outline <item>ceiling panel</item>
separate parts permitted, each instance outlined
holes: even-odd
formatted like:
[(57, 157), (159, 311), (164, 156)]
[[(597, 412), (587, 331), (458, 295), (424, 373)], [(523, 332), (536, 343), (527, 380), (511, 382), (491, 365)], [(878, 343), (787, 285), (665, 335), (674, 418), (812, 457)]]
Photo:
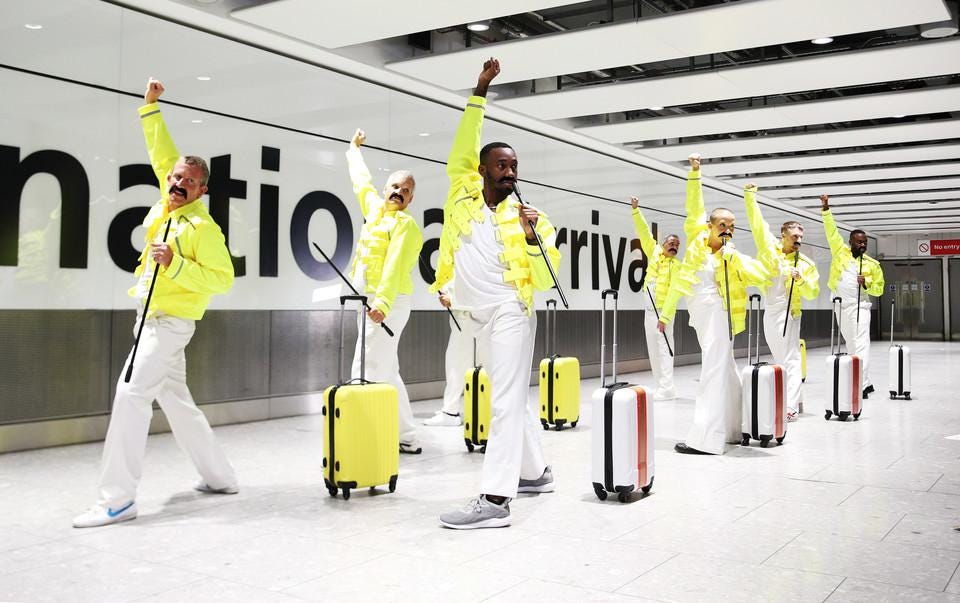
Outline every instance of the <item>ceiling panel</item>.
[(570, 4), (570, 0), (513, 0), (509, 2), (452, 2), (448, 0), (418, 0), (414, 2), (385, 2), (381, 0), (350, 0), (346, 2), (319, 2), (315, 0), (280, 0), (233, 11), (231, 17), (327, 48), (334, 48), (493, 18)]
[(818, 57), (768, 62), (763, 64), (632, 82), (598, 85), (501, 100), (499, 105), (543, 119), (553, 119), (639, 109), (654, 106), (664, 107), (738, 98), (743, 98), (947, 75), (960, 71), (956, 57), (960, 55), (960, 37), (938, 42), (927, 42), (855, 52), (840, 52)]
[(914, 141), (929, 141), (956, 138), (960, 138), (960, 119), (829, 131), (805, 134), (754, 137), (708, 142), (692, 142), (661, 147), (637, 148), (638, 153), (662, 161), (684, 161), (692, 153), (699, 153), (705, 158), (733, 157), (874, 145), (893, 144)]
[(857, 153), (836, 153), (744, 161), (709, 163), (703, 165), (704, 173), (714, 176), (721, 176), (829, 168), (927, 161), (954, 160), (960, 157), (960, 144), (949, 144), (890, 149)]
[(577, 128), (577, 132), (609, 142), (662, 139), (739, 132), (891, 117), (898, 114), (915, 115), (960, 110), (960, 86), (947, 87), (855, 96), (819, 101), (796, 103), (760, 108), (710, 112), (659, 118), (637, 120)]
[(941, 0), (843, 0), (764, 0), (734, 3), (572, 31), (526, 38), (387, 64), (390, 69), (452, 89), (464, 89), (473, 86), (479, 68), (486, 57), (497, 56), (504, 68), (497, 82), (505, 83), (632, 64), (658, 61), (858, 32), (877, 30), (947, 19), (949, 15)]
[(949, 189), (960, 188), (960, 178), (937, 178), (937, 179), (903, 181), (884, 183), (869, 182), (850, 184), (826, 184), (783, 189), (770, 189), (761, 191), (765, 196), (781, 199), (794, 199), (810, 197), (817, 197), (822, 194), (834, 195), (864, 193), (918, 191), (937, 189)]
[(960, 175), (960, 162), (945, 164), (935, 164), (918, 166), (819, 172), (778, 175), (755, 178), (740, 178), (727, 180), (739, 186), (751, 182), (755, 184), (762, 189), (775, 186), (790, 186), (819, 183), (834, 183), (864, 181), (871, 181)]
[(893, 234), (898, 234), (921, 233), (926, 234), (932, 232), (952, 232), (960, 230), (960, 221), (956, 222), (958, 223), (946, 225), (941, 224), (934, 227), (928, 228), (910, 226), (894, 227), (887, 227), (871, 229), (873, 232)]

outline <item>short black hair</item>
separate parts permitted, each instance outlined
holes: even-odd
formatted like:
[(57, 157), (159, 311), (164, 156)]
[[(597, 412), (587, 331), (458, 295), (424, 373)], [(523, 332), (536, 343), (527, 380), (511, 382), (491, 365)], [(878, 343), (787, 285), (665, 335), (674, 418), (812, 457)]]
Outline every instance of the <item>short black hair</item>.
[(867, 236), (865, 232), (866, 231), (864, 231), (860, 229), (855, 229), (851, 231), (850, 236), (851, 240), (855, 235), (862, 235)]
[(479, 156), (480, 163), (484, 163), (489, 152), (494, 149), (499, 148), (505, 148), (513, 150), (513, 148), (508, 144), (504, 142), (491, 142), (484, 146), (481, 150)]

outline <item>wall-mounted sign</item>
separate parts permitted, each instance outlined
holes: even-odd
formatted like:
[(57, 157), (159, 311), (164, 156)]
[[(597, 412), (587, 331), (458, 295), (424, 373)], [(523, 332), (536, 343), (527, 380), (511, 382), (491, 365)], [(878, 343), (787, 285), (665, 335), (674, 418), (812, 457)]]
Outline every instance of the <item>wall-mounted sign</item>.
[(960, 254), (960, 239), (948, 239), (946, 240), (917, 240), (917, 254), (921, 256), (939, 256)]

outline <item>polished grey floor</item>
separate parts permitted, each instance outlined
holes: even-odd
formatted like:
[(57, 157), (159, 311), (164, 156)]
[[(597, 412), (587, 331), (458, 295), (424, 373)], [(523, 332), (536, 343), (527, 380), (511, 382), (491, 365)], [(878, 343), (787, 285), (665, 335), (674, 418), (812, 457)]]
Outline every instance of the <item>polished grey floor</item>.
[[(189, 489), (196, 475), (170, 435), (150, 437), (136, 522), (82, 531), (70, 528), (70, 519), (94, 501), (99, 443), (0, 456), (0, 601), (636, 601), (960, 601), (960, 531), (960, 440), (946, 439), (960, 432), (957, 392), (960, 388), (960, 344), (914, 343), (914, 400), (888, 400), (885, 394), (869, 399), (859, 422), (823, 421), (825, 349), (810, 350), (806, 413), (790, 430), (782, 448), (730, 447), (723, 457), (690, 457), (671, 452), (691, 421), (698, 365), (677, 370), (681, 401), (656, 403), (656, 483), (649, 497), (627, 504), (597, 501), (590, 486), (591, 409), (585, 403), (582, 423), (575, 430), (543, 433), (543, 445), (557, 477), (557, 492), (515, 499), (511, 528), (460, 532), (438, 528), (436, 516), (476, 494), (482, 455), (466, 453), (458, 428), (423, 428), (424, 455), (404, 458), (396, 494), (358, 492), (348, 501), (329, 498), (321, 483), (321, 417), (309, 416), (217, 428), (217, 434), (241, 476), (241, 493), (235, 496), (202, 495)], [(886, 390), (887, 345), (875, 344), (873, 371), (878, 390)], [(439, 406), (437, 401), (414, 404), (415, 413), (424, 418)], [(583, 382), (585, 401), (598, 382)], [(630, 376), (639, 383), (649, 382), (649, 372)]]

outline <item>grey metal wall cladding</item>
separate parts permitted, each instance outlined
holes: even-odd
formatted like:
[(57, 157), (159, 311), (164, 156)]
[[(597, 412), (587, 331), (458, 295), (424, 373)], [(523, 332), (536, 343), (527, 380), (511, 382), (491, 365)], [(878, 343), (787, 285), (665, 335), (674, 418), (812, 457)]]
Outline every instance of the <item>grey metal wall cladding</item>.
[(12, 423), (47, 418), (60, 418), (82, 415), (101, 414), (107, 411), (110, 393), (111, 341), (110, 313), (105, 311), (54, 311), (0, 310), (0, 338), (4, 343), (0, 348), (0, 423)]
[[(8, 344), (0, 348), (0, 424), (107, 413), (124, 361), (133, 344), (134, 311), (60, 311), (0, 310), (0, 338)], [(317, 392), (337, 381), (339, 311), (329, 310), (310, 311), (209, 311), (199, 325), (187, 350), (189, 386), (199, 404)], [(441, 311), (414, 311), (399, 343), (401, 370), (407, 384), (444, 380), (444, 355), (449, 335), (448, 315)], [(586, 365), (599, 363), (599, 311), (558, 311), (558, 353), (577, 357)], [(619, 360), (647, 358), (642, 311), (621, 311), (618, 326), (620, 334)], [(825, 345), (829, 337), (830, 310), (805, 310), (801, 330), (810, 347)], [(676, 354), (696, 354), (700, 349), (685, 310), (676, 315)], [(356, 313), (349, 310), (345, 318), (346, 371), (356, 342)], [(533, 365), (545, 355), (545, 315), (540, 310)], [(736, 348), (746, 348), (746, 334), (738, 335)]]

